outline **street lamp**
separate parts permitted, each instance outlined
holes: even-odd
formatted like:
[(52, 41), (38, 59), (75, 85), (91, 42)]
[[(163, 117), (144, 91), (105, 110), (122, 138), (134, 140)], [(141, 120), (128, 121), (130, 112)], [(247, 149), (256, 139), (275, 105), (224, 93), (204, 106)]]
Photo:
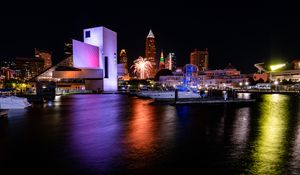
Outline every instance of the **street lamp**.
[(60, 79), (58, 77), (55, 82), (56, 84), (56, 89), (55, 87), (56, 94), (59, 94), (59, 90), (60, 91), (58, 87), (58, 86)]
[(243, 89), (243, 82), (239, 82), (240, 89)]
[(275, 88), (276, 92), (278, 89), (277, 87), (279, 83), (280, 82), (276, 81), (274, 82)]
[(246, 89), (248, 90), (248, 88), (249, 82), (245, 82)]
[(226, 89), (226, 85), (227, 84), (223, 83), (223, 88)]

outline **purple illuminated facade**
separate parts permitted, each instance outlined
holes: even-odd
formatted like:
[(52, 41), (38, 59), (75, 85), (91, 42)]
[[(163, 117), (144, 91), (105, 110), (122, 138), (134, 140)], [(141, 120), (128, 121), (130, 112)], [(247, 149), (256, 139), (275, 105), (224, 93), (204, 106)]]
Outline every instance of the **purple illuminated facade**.
[(98, 68), (100, 67), (99, 60), (99, 48), (95, 46), (88, 44), (75, 40), (72, 41), (73, 45), (73, 59), (74, 67), (81, 68)]
[(84, 29), (83, 35), (84, 39), (84, 42), (73, 40), (73, 55), (74, 67), (83, 68), (97, 68), (103, 70), (103, 87), (100, 88), (106, 91), (117, 91), (117, 33), (104, 27), (96, 27), (94, 28)]
[(116, 91), (117, 89), (117, 33), (104, 27), (96, 27), (94, 28), (84, 29), (84, 42), (95, 46), (99, 47), (99, 59), (100, 69), (103, 69), (104, 77), (103, 81), (104, 87), (103, 86), (104, 91)]

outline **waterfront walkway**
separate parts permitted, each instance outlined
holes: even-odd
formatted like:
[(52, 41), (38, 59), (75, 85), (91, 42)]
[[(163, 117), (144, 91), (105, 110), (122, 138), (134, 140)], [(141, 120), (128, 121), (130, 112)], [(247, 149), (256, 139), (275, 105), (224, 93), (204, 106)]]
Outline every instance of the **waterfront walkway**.
[(182, 99), (178, 100), (160, 101), (153, 101), (152, 104), (167, 104), (176, 105), (193, 104), (247, 104), (252, 103), (256, 101), (256, 99), (239, 99), (235, 98), (235, 99), (230, 98), (226, 100), (225, 100), (221, 98), (201, 98), (197, 99)]
[(253, 93), (268, 94), (293, 94), (297, 95), (295, 94), (300, 94), (300, 92), (298, 91), (292, 90), (294, 91), (280, 90), (260, 90), (246, 89), (248, 90), (244, 89), (236, 89), (238, 90), (234, 90), (238, 93)]
[(184, 100), (182, 101), (180, 100), (173, 103), (178, 104), (217, 104), (234, 103), (239, 104), (244, 103), (242, 104), (247, 103), (251, 103), (257, 101), (254, 99), (226, 99), (228, 100), (220, 99), (201, 99), (197, 100)]

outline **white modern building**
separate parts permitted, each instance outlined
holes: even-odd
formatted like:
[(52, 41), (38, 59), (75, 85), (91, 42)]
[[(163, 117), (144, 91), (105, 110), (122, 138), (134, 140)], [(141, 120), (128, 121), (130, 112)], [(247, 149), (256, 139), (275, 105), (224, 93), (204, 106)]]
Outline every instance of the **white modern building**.
[(103, 71), (103, 90), (106, 91), (116, 91), (117, 89), (117, 33), (111, 30), (104, 27), (94, 27), (96, 28), (92, 28), (84, 29), (84, 43), (86, 43), (95, 46), (99, 48), (99, 68), (104, 70)]
[[(45, 80), (57, 82), (57, 86), (61, 89), (65, 89), (72, 90), (74, 86), (78, 89), (83, 89), (95, 91), (100, 92), (110, 92), (117, 91), (117, 33), (104, 27), (94, 27), (96, 28), (83, 29), (83, 41), (85, 42), (74, 40), (72, 41), (73, 55), (68, 58), (60, 63), (50, 68), (34, 79), (37, 81), (41, 81)], [(67, 62), (70, 64), (63, 64)]]

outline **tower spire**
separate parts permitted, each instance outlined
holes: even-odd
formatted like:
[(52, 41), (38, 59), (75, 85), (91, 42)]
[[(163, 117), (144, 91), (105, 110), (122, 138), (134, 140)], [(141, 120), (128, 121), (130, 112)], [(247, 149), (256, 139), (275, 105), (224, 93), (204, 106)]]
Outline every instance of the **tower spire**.
[(163, 54), (163, 50), (161, 50), (161, 53), (159, 65), (159, 70), (166, 68), (165, 67), (165, 62)]
[(165, 57), (163, 55), (163, 49), (161, 50), (161, 54), (160, 58), (161, 58)]
[(150, 29), (149, 33), (147, 37), (148, 38), (155, 38), (155, 37), (151, 29)]
[(150, 72), (149, 78), (154, 78), (158, 68), (156, 59), (156, 53), (155, 40), (154, 33), (153, 35), (151, 28), (149, 32), (149, 33), (146, 39), (145, 52), (145, 58), (146, 58), (151, 62), (152, 68)]

